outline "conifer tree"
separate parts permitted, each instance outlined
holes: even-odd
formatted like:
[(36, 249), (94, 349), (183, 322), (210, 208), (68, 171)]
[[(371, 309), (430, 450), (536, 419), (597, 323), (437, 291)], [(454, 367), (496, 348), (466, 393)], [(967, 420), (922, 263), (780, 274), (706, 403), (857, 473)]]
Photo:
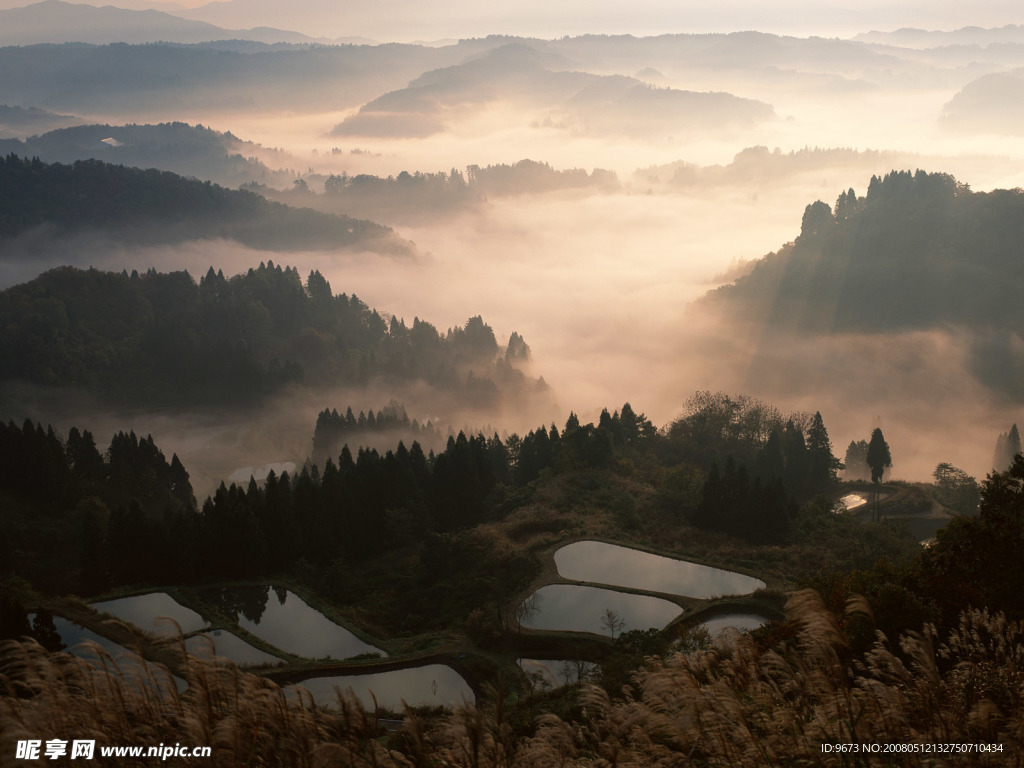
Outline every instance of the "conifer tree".
[(823, 492), (835, 481), (840, 464), (832, 452), (832, 446), (820, 412), (816, 412), (807, 431), (808, 489), (811, 493)]
[(997, 472), (1004, 472), (1012, 465), (1014, 457), (1021, 452), (1021, 441), (1016, 423), (1014, 423), (1009, 432), (999, 434), (993, 459), (993, 469)]
[(867, 452), (867, 462), (871, 470), (871, 479), (875, 486), (874, 497), (873, 517), (878, 518), (878, 486), (883, 477), (885, 470), (892, 466), (891, 453), (880, 428), (875, 428), (872, 433)]

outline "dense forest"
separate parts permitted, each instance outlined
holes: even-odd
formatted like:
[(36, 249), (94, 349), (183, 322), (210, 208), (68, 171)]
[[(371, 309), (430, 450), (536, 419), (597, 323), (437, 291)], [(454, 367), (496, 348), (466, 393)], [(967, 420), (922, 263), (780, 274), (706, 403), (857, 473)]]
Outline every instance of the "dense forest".
[[(459, 573), (482, 556), (473, 531), (534, 505), (560, 487), (570, 508), (593, 503), (626, 532), (684, 526), (745, 542), (744, 546), (829, 547), (825, 526), (838, 524), (826, 495), (835, 488), (838, 467), (820, 414), (783, 416), (762, 401), (697, 392), (683, 416), (660, 430), (627, 404), (615, 412), (604, 411), (597, 423), (583, 424), (571, 413), (563, 428), (541, 426), (523, 435), (453, 435), (442, 451), (425, 453), (418, 442), (381, 452), (344, 445), (339, 454), (292, 474), (269, 475), (264, 483), (222, 486), (198, 507), (193, 500), (187, 474), (175, 456), (168, 465), (152, 440), (118, 434), (105, 458), (98, 454), (91, 435), (73, 430), (65, 440), (36, 424), (4, 428), (4, 490), (13, 508), (26, 510), (5, 538), (15, 552), (41, 549), (48, 527), (39, 528), (40, 519), (89, 536), (62, 538), (69, 550), (54, 546), (53, 555), (83, 566), (52, 573), (30, 557), (19, 560), (21, 574), (49, 590), (91, 593), (117, 585), (179, 583), (265, 577), (288, 571), (312, 582), (319, 593), (344, 601), (358, 599), (346, 584), (348, 568), (378, 560), (388, 552), (408, 551), (421, 566), (401, 591), (383, 587), (387, 601), (402, 601), (392, 632), (414, 632), (456, 620), (476, 607), (493, 606), (497, 617), (533, 572), (527, 552), (491, 551), (495, 569), (506, 563), (519, 577), (464, 585), (453, 594), (441, 592), (425, 604), (454, 600), (462, 607), (436, 611), (428, 618), (413, 606), (454, 567)], [(950, 547), (963, 545), (993, 523), (983, 494), (982, 516), (956, 527), (948, 545), (941, 539), (922, 562), (942, 564), (926, 577), (918, 573), (912, 590), (906, 575), (899, 580), (906, 619), (938, 619), (938, 604), (956, 611), (970, 603), (970, 595), (936, 589), (934, 581), (967, 559), (943, 560)], [(825, 579), (831, 592), (840, 587), (808, 563), (796, 568), (807, 579)], [(316, 429), (321, 440), (330, 423), (344, 418), (325, 410)], [(870, 568), (874, 559), (846, 553), (849, 566)], [(998, 608), (1023, 610), (1004, 595), (992, 596)], [(902, 621), (887, 604), (878, 606), (886, 621)], [(49, 510), (43, 519), (26, 514), (33, 504)], [(139, 557), (155, 548), (174, 555)], [(637, 484), (650, 487), (644, 494), (626, 489)], [(23, 470), (26, 460), (41, 468), (31, 473)], [(975, 580), (973, 590), (985, 589), (986, 580)], [(130, 473), (119, 462), (139, 464)], [(883, 548), (875, 556), (900, 552)], [(385, 420), (401, 421), (397, 411)], [(177, 542), (166, 549), (155, 542)]]
[(901, 171), (873, 177), (864, 197), (849, 189), (841, 193), (833, 206), (819, 200), (806, 206), (797, 240), (745, 267), (741, 277), (699, 299), (694, 307), (715, 313), (730, 336), (753, 340), (769, 359), (773, 349), (796, 350), (816, 341), (836, 348), (854, 334), (885, 349), (893, 337), (922, 333), (956, 347), (961, 369), (995, 397), (1020, 403), (1024, 398), (1022, 340), (1024, 313), (1015, 297), (1024, 289), (1024, 233), (1019, 225), (1024, 212), (1024, 192), (1018, 189), (975, 192), (948, 174)]
[[(665, 486), (660, 504), (695, 526), (764, 542), (786, 541), (799, 503), (832, 486), (837, 466), (819, 415), (810, 418), (806, 442), (801, 420), (785, 419), (756, 401), (702, 393), (691, 401), (689, 414), (661, 432), (627, 404), (613, 413), (604, 410), (597, 424), (583, 424), (572, 414), (560, 431), (554, 424), (518, 436), (450, 436), (443, 451), (424, 453), (418, 441), (384, 452), (345, 445), (321, 463), (309, 463), (293, 476), (271, 474), (264, 483), (224, 486), (197, 508), (185, 470), (175, 455), (168, 465), (151, 438), (117, 435), (104, 459), (97, 451), (91, 433), (72, 430), (65, 441), (41, 425), (9, 423), (3, 430), (4, 489), (23, 506), (40, 503), (58, 518), (70, 515), (69, 529), (80, 530), (89, 520), (104, 531), (102, 552), (64, 552), (65, 561), (92, 564), (77, 577), (73, 568), (45, 579), (63, 579), (61, 589), (92, 593), (106, 586), (139, 583), (192, 583), (196, 581), (255, 577), (295, 568), (300, 560), (321, 570), (336, 560), (364, 561), (396, 547), (422, 547), (421, 557), (431, 557), (432, 535), (467, 530), (502, 517), (530, 500), (537, 483), (553, 476), (610, 472), (624, 457), (644, 457), (697, 480), (692, 486)], [(313, 449), (317, 454), (344, 429), (345, 418), (326, 410), (318, 420)], [(180, 542), (167, 559), (131, 555), (149, 551), (154, 542)], [(622, 518), (637, 525), (635, 504), (620, 496)], [(380, 420), (402, 424), (402, 415), (396, 409)], [(31, 517), (24, 517), (22, 534), (32, 539)], [(726, 485), (722, 485), (717, 457), (724, 457)], [(754, 418), (760, 420), (758, 431), (747, 431)], [(142, 461), (132, 472), (123, 467)]]
[(229, 279), (212, 268), (197, 282), (186, 272), (111, 273), (63, 267), (0, 293), (0, 356), (5, 362), (0, 379), (46, 386), (83, 388), (112, 403), (237, 405), (255, 402), (292, 384), (318, 385), (363, 384), (379, 379), (401, 382), (423, 381), (471, 406), (495, 405), (502, 397), (525, 400), (545, 386), (519, 370), (529, 351), (519, 334), (512, 334), (508, 344), (500, 347), (491, 328), (478, 316), (444, 333), (417, 317), (410, 325), (398, 317), (386, 318), (353, 295), (335, 294), (327, 280), (316, 270), (303, 282), (296, 270), (270, 262)]
[[(167, 461), (152, 441), (121, 432), (101, 455), (91, 435), (74, 430), (63, 438), (35, 423), (0, 425), (0, 460), (8, 570), (2, 597), (5, 626), (23, 635), (25, 584), (43, 593), (92, 592), (120, 585), (193, 584), (288, 575), (338, 605), (373, 607), (374, 626), (395, 638), (443, 629), (463, 631), (476, 648), (501, 647), (515, 636), (505, 621), (514, 600), (539, 573), (533, 543), (601, 522), (634, 537), (713, 542), (786, 569), (793, 584), (818, 590), (793, 596), (787, 620), (717, 649), (684, 634), (676, 640), (695, 643), (686, 654), (673, 653), (670, 634), (630, 631), (614, 642), (597, 686), (544, 699), (490, 697), (430, 725), (408, 712), (406, 729), (420, 728), (425, 754), (473, 743), (473, 734), (451, 725), (474, 721), (488, 735), (480, 749), (503, 750), (507, 758), (481, 758), (479, 765), (511, 765), (559, 750), (565, 765), (612, 747), (640, 759), (683, 754), (730, 755), (730, 765), (753, 759), (742, 742), (728, 747), (705, 729), (680, 729), (668, 740), (649, 738), (654, 721), (689, 722), (665, 688), (681, 675), (693, 685), (685, 706), (726, 731), (761, 739), (762, 747), (789, 756), (843, 738), (910, 738), (901, 713), (913, 718), (918, 737), (984, 740), (1014, 754), (1022, 747), (1012, 734), (1020, 702), (1016, 650), (1024, 608), (1019, 593), (1024, 457), (983, 484), (977, 514), (955, 518), (930, 549), (899, 545), (897, 530), (836, 515), (823, 491), (835, 491), (837, 465), (820, 415), (781, 414), (765, 402), (722, 394), (696, 393), (682, 416), (661, 430), (627, 404), (587, 425), (571, 414), (562, 429), (541, 426), (522, 437), (454, 436), (442, 453), (424, 455), (417, 444), (385, 452), (343, 448), (337, 460), (219, 491), (197, 506), (178, 458)], [(360, 749), (388, 745), (380, 764), (416, 756), (416, 741), (375, 741), (368, 725)], [(765, 711), (784, 720), (807, 711), (800, 737), (763, 734)], [(9, 645), (2, 673), (17, 680), (26, 667)], [(850, 732), (816, 718), (850, 709)], [(898, 647), (875, 636), (876, 629), (891, 638), (920, 628)], [(51, 635), (45, 615), (32, 630), (41, 640)], [(762, 491), (774, 483), (786, 499), (782, 505)], [(327, 741), (349, 738), (350, 718)], [(805, 680), (784, 697), (775, 686)], [(37, 693), (24, 706), (43, 707), (48, 700)], [(258, 602), (225, 610), (260, 612)], [(200, 662), (192, 661), (186, 675), (203, 674)], [(75, 677), (73, 669), (38, 690)], [(731, 494), (727, 508), (715, 501), (724, 491)], [(938, 651), (928, 638), (948, 639)], [(640, 732), (624, 723), (648, 722)], [(32, 668), (64, 662), (39, 660)]]
[[(234, 136), (199, 125), (194, 126), (179, 122), (151, 125), (134, 124), (115, 126), (103, 124), (83, 125), (53, 130), (24, 139), (0, 140), (0, 156), (38, 157), (42, 162), (71, 164), (76, 161), (94, 159), (115, 164), (147, 169), (155, 168), (233, 188), (251, 182), (286, 186), (291, 184), (295, 174), (287, 171), (272, 170), (265, 163), (273, 159), (277, 168), (292, 160), (286, 153), (267, 149)], [(3, 114), (0, 110), (0, 125), (3, 125)]]
[(325, 460), (338, 456), (344, 446), (350, 444), (369, 447), (374, 443), (386, 441), (393, 445), (399, 442), (416, 442), (422, 445), (433, 445), (441, 442), (441, 433), (429, 420), (422, 425), (416, 418), (410, 419), (403, 405), (393, 400), (388, 405), (375, 411), (371, 407), (367, 413), (361, 410), (356, 414), (350, 405), (342, 415), (337, 409), (325, 409), (319, 413), (314, 429), (311, 461), (321, 466)]
[(410, 253), (410, 245), (398, 239), (389, 229), (370, 222), (299, 209), (272, 202), (250, 192), (226, 189), (209, 183), (186, 179), (169, 172), (136, 169), (87, 159), (67, 165), (17, 157), (13, 154), (0, 159), (0, 242), (40, 228), (61, 237), (98, 232), (136, 244), (176, 243), (188, 240), (220, 238), (230, 239), (259, 250), (336, 249), (354, 246), (392, 253)]
[(853, 189), (841, 193), (833, 206), (819, 200), (805, 208), (800, 236), (792, 243), (760, 260), (748, 275), (708, 295), (702, 302), (778, 330), (794, 330), (811, 333), (872, 332), (957, 326), (1015, 334), (1024, 320), (1020, 303), (1014, 300), (1024, 285), (1024, 266), (1019, 258), (1024, 242), (1020, 221), (1024, 211), (1024, 192), (1018, 189), (977, 193), (947, 174), (895, 171), (882, 177), (872, 176), (866, 195), (858, 197)]

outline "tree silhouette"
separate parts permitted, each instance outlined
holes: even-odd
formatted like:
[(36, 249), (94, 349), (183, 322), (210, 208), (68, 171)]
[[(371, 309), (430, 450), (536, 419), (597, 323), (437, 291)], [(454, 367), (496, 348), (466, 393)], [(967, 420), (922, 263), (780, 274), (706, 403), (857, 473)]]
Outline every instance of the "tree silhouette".
[(844, 474), (844, 480), (849, 481), (866, 479), (870, 474), (870, 469), (867, 463), (867, 458), (868, 445), (867, 441), (861, 440), (859, 441), (851, 441), (846, 451), (844, 463), (845, 467)]
[(1021, 442), (1017, 426), (1015, 422), (1008, 433), (1001, 433), (997, 439), (996, 447), (993, 460), (993, 469), (997, 472), (1005, 472), (1013, 463), (1014, 457), (1021, 452)]
[(606, 608), (601, 619), (601, 628), (607, 630), (613, 639), (622, 631), (626, 624), (625, 620), (619, 617), (617, 613), (610, 608)]
[(816, 412), (807, 431), (808, 489), (810, 493), (824, 492), (836, 481), (838, 469), (842, 466), (832, 453), (832, 446), (820, 412)]
[(833, 213), (832, 208), (820, 200), (806, 206), (802, 219), (801, 234), (802, 237), (807, 237), (826, 231), (834, 222)]
[(891, 453), (880, 428), (875, 428), (872, 433), (867, 452), (867, 462), (871, 470), (872, 481), (875, 485), (873, 517), (877, 516), (878, 508), (878, 486), (882, 479), (885, 469), (892, 467)]

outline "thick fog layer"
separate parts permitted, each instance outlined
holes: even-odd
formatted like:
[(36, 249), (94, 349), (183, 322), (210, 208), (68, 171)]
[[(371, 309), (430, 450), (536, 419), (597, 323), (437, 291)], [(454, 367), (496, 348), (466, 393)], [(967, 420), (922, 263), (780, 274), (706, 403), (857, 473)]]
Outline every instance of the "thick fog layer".
[[(785, 38), (753, 36), (707, 41), (712, 51), (696, 51), (694, 39), (665, 42), (599, 40), (528, 41), (531, 51), (494, 55), (495, 42), (446, 51), (438, 69), (400, 77), (348, 107), (330, 91), (294, 110), (238, 104), (218, 110), (213, 99), (132, 106), (109, 99), (110, 109), (75, 113), (89, 123), (188, 121), (267, 147), (266, 162), (303, 180), (306, 203), (329, 210), (326, 182), (333, 176), (445, 173), (471, 178), (473, 169), (531, 159), (557, 170), (612, 171), (616, 183), (547, 191), (529, 187), (469, 195), (443, 207), (359, 211), (416, 244), (410, 259), (356, 249), (271, 255), (222, 240), (138, 249), (102, 239), (65, 239), (26, 259), (10, 248), (0, 262), (0, 280), (6, 287), (63, 262), (114, 270), (187, 268), (196, 279), (212, 265), (230, 276), (267, 259), (323, 273), (334, 287), (410, 324), (416, 316), (444, 330), (481, 314), (502, 341), (517, 330), (533, 349), (533, 373), (544, 376), (558, 405), (534, 413), (449, 415), (450, 424), (521, 430), (576, 412), (587, 421), (628, 401), (660, 426), (673, 419), (695, 388), (738, 392), (766, 399), (785, 410), (821, 411), (839, 457), (849, 441), (864, 439), (880, 423), (893, 450), (895, 476), (924, 480), (939, 461), (950, 461), (979, 476), (987, 472), (996, 436), (1023, 416), (1020, 403), (1009, 401), (964, 365), (972, 341), (956, 329), (760, 342), (735, 333), (728, 317), (711, 317), (688, 305), (709, 289), (742, 273), (752, 261), (798, 237), (805, 206), (819, 199), (831, 207), (848, 188), (863, 196), (872, 176), (895, 169), (949, 172), (978, 191), (1024, 185), (1023, 133), (1012, 124), (984, 120), (1001, 109), (998, 89), (977, 91), (979, 78), (1001, 74), (1016, 83), (1024, 42), (951, 48)], [(794, 4), (769, 24), (751, 7), (750, 26), (777, 29), (789, 11), (823, 35), (840, 26), (865, 32), (875, 28), (1001, 24), (1007, 8), (992, 3), (963, 10), (934, 5), (866, 8), (876, 15), (816, 14)], [(303, 402), (294, 426), (276, 425), (250, 463), (302, 458), (318, 408), (348, 406), (353, 393), (326, 393), (322, 402)], [(156, 418), (136, 424), (168, 450), (176, 450), (173, 429)], [(719, 113), (710, 123), (686, 99), (714, 92)], [(281, 200), (304, 204), (285, 176), (270, 176)], [(483, 7), (490, 29), (521, 31), (494, 8)], [(211, 18), (243, 7), (235, 0), (198, 9)], [(644, 32), (643, 17), (665, 9), (640, 6), (633, 31)], [(365, 407), (380, 407), (398, 393), (376, 392)], [(963, 92), (971, 96), (973, 120), (963, 119)], [(700, 25), (701, 9), (679, 27)], [(542, 10), (528, 5), (519, 20)], [(42, 104), (60, 114), (61, 103)], [(425, 27), (422, 38), (441, 34)]]

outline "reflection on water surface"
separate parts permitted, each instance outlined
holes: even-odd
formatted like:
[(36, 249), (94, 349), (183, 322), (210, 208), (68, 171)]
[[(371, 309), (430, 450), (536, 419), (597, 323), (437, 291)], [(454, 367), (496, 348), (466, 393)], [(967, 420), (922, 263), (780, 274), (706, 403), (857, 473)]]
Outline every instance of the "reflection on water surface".
[(765, 587), (764, 581), (745, 575), (597, 541), (579, 541), (561, 548), (553, 555), (559, 574), (565, 578), (703, 599), (733, 594), (746, 594)]
[(194, 636), (186, 640), (185, 644), (189, 654), (203, 658), (209, 658), (215, 655), (229, 660), (239, 666), (260, 666), (276, 664), (283, 660), (251, 645), (232, 633), (224, 630), (214, 630), (203, 634)]
[(202, 598), (256, 637), (286, 652), (309, 659), (330, 658), (341, 660), (368, 653), (387, 656), (382, 650), (362, 641), (348, 630), (333, 622), (288, 590), (279, 587), (251, 586), (204, 590), (201, 594)]
[[(156, 592), (136, 596), (94, 603), (91, 606), (98, 611), (107, 613), (144, 630), (160, 636), (170, 637), (177, 636), (179, 627), (182, 634), (188, 634), (208, 625), (199, 614), (175, 601), (169, 594)], [(166, 618), (172, 619), (178, 626), (171, 622), (164, 620)]]
[[(555, 584), (543, 587), (528, 598), (518, 612), (523, 626), (535, 629), (577, 631), (616, 636), (622, 632), (638, 629), (662, 628), (683, 612), (678, 605), (664, 599), (587, 586)], [(609, 610), (618, 622), (613, 630), (607, 619)]]

